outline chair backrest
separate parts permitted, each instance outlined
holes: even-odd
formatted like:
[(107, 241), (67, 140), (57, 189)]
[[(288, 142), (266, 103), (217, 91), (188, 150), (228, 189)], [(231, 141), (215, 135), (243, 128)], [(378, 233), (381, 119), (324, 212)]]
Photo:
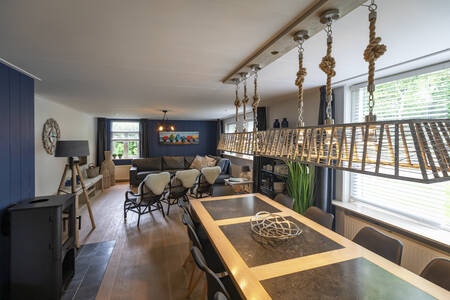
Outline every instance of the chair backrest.
[(450, 259), (439, 257), (441, 258), (435, 258), (431, 260), (421, 273), (420, 276), (428, 280), (445, 289), (450, 291)]
[(206, 274), (207, 280), (207, 289), (208, 299), (213, 299), (215, 293), (219, 291), (223, 293), (227, 298), (225, 299), (231, 299), (229, 294), (224, 285), (218, 276), (209, 268), (203, 255), (201, 251), (198, 247), (191, 247), (191, 254), (197, 266)]
[(218, 291), (214, 296), (214, 300), (229, 300), (222, 292)]
[(144, 182), (145, 187), (155, 195), (162, 195), (166, 187), (170, 181), (170, 174), (167, 172), (160, 172), (162, 173), (155, 174), (151, 174), (147, 175), (143, 182)]
[(285, 194), (281, 193), (280, 193), (275, 196), (274, 201), (275, 201), (291, 209), (293, 209), (293, 198)]
[(399, 265), (401, 264), (401, 261), (403, 245), (400, 241), (385, 234), (371, 227), (364, 227), (359, 231), (353, 239), (354, 242), (383, 257)]
[(324, 211), (316, 207), (309, 207), (305, 212), (304, 216), (325, 227), (332, 230), (332, 226), (334, 217), (332, 214), (324, 212)]
[(200, 172), (196, 169), (188, 169), (190, 170), (177, 171), (174, 179), (180, 181), (182, 186), (187, 189), (193, 187), (196, 182), (198, 175), (199, 177)]
[(205, 181), (211, 185), (214, 184), (217, 178), (220, 174), (221, 173), (221, 169), (220, 166), (216, 166), (214, 167), (205, 167), (201, 169), (201, 174), (202, 174)]
[(182, 222), (187, 228), (188, 235), (194, 246), (195, 246), (202, 249), (203, 247), (197, 234), (194, 228), (195, 228), (194, 224), (192, 220), (189, 215), (185, 212), (182, 216)]

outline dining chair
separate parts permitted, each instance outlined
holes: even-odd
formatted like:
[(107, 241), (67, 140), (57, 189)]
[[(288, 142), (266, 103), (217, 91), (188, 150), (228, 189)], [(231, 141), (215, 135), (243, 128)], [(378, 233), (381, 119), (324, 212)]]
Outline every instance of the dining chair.
[[(224, 276), (221, 276), (213, 271), (208, 265), (200, 249), (195, 246), (191, 248), (191, 253), (194, 260), (199, 269), (203, 271), (206, 275), (207, 291), (207, 299), (214, 300), (216, 292), (220, 292), (224, 294), (226, 298), (224, 299), (241, 299), (238, 292), (234, 286), (232, 280), (228, 275)], [(204, 297), (202, 294), (202, 300)]]
[(219, 291), (214, 295), (214, 300), (229, 300), (226, 296), (226, 295)]
[(206, 167), (201, 169), (201, 173), (194, 188), (193, 189), (193, 194), (195, 198), (202, 198), (204, 193), (210, 196), (212, 195), (212, 187), (220, 173), (221, 173), (221, 169), (218, 165), (214, 167)]
[(305, 212), (304, 216), (313, 221), (329, 229), (333, 229), (332, 228), (334, 217), (332, 214), (324, 212), (324, 211), (319, 208), (315, 207), (309, 207)]
[(439, 257), (431, 260), (424, 269), (421, 273), (420, 276), (424, 278), (445, 289), (450, 291), (450, 260), (446, 258)]
[(357, 233), (353, 239), (353, 243), (354, 242), (383, 257), (399, 265), (401, 264), (402, 252), (403, 246), (402, 242), (383, 233), (371, 227), (364, 227)]
[[(193, 246), (199, 248), (203, 253), (208, 265), (215, 273), (220, 274), (227, 275), (226, 270), (212, 245), (209, 240), (206, 232), (203, 227), (204, 226), (199, 225), (197, 230), (195, 229), (195, 225), (187, 212), (184, 212), (182, 216), (182, 222), (187, 228), (188, 236)], [(188, 298), (193, 291), (201, 278), (201, 274), (194, 280), (195, 274), (195, 265), (191, 272), (188, 287)], [(188, 259), (186, 259), (183, 265), (184, 267), (187, 263)]]
[(188, 201), (187, 193), (195, 184), (198, 177), (200, 173), (197, 169), (188, 169), (190, 170), (177, 171), (173, 176), (169, 184), (169, 189), (163, 200), (167, 205), (167, 215), (169, 215), (170, 207), (173, 205), (177, 204), (180, 199)]
[(158, 174), (150, 174), (139, 184), (137, 193), (133, 193), (132, 191), (127, 191), (125, 195), (124, 210), (124, 220), (127, 221), (127, 212), (131, 211), (138, 214), (137, 228), (140, 226), (140, 219), (141, 215), (157, 210), (160, 210), (164, 218), (165, 217), (164, 210), (161, 201), (164, 192), (170, 180), (170, 174), (167, 172), (163, 172)]
[(287, 195), (282, 193), (278, 193), (273, 200), (291, 209), (293, 209), (293, 198)]

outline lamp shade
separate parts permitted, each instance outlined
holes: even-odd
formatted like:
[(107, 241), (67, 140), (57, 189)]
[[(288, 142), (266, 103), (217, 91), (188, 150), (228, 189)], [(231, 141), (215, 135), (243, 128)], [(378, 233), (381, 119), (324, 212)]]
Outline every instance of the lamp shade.
[(73, 157), (88, 156), (89, 154), (89, 150), (88, 141), (86, 140), (70, 140), (66, 141), (57, 141), (55, 152), (55, 157)]

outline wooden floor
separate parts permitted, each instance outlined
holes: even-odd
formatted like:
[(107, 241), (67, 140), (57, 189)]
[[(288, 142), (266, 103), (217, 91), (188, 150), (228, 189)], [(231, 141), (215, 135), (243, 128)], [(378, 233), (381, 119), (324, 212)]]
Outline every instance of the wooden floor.
[[(124, 224), (123, 213), (123, 206), (125, 191), (129, 188), (127, 184), (118, 184), (108, 189), (91, 202), (97, 227), (92, 233), (87, 210), (84, 206), (79, 210), (82, 217), (83, 226), (80, 232), (80, 244), (84, 244), (105, 241), (116, 240), (115, 246), (96, 299), (186, 299), (187, 287), (192, 264), (182, 269), (183, 262), (188, 252), (188, 240), (185, 228), (181, 221), (181, 209), (177, 206), (172, 206), (169, 217), (163, 218), (160, 212), (155, 212), (151, 215), (145, 215), (141, 217), (140, 229), (136, 227), (137, 215), (132, 212), (128, 213), (128, 221)], [(203, 282), (202, 281), (189, 299), (199, 299)]]

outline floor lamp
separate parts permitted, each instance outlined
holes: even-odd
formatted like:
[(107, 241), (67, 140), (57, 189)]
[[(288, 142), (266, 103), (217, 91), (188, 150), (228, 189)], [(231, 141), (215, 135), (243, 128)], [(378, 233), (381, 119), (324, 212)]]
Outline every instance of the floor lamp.
[(71, 191), (74, 195), (77, 191), (77, 184), (76, 175), (80, 176), (79, 177), (83, 193), (86, 199), (86, 203), (88, 210), (92, 227), (93, 230), (96, 227), (90, 203), (89, 198), (85, 185), (83, 177), (79, 165), (79, 161), (74, 159), (80, 157), (89, 155), (89, 150), (88, 141), (78, 140), (72, 140), (68, 141), (57, 141), (55, 152), (55, 157), (68, 157), (68, 164), (66, 164), (59, 186), (57, 194), (62, 194), (67, 172), (70, 168), (71, 172)]

